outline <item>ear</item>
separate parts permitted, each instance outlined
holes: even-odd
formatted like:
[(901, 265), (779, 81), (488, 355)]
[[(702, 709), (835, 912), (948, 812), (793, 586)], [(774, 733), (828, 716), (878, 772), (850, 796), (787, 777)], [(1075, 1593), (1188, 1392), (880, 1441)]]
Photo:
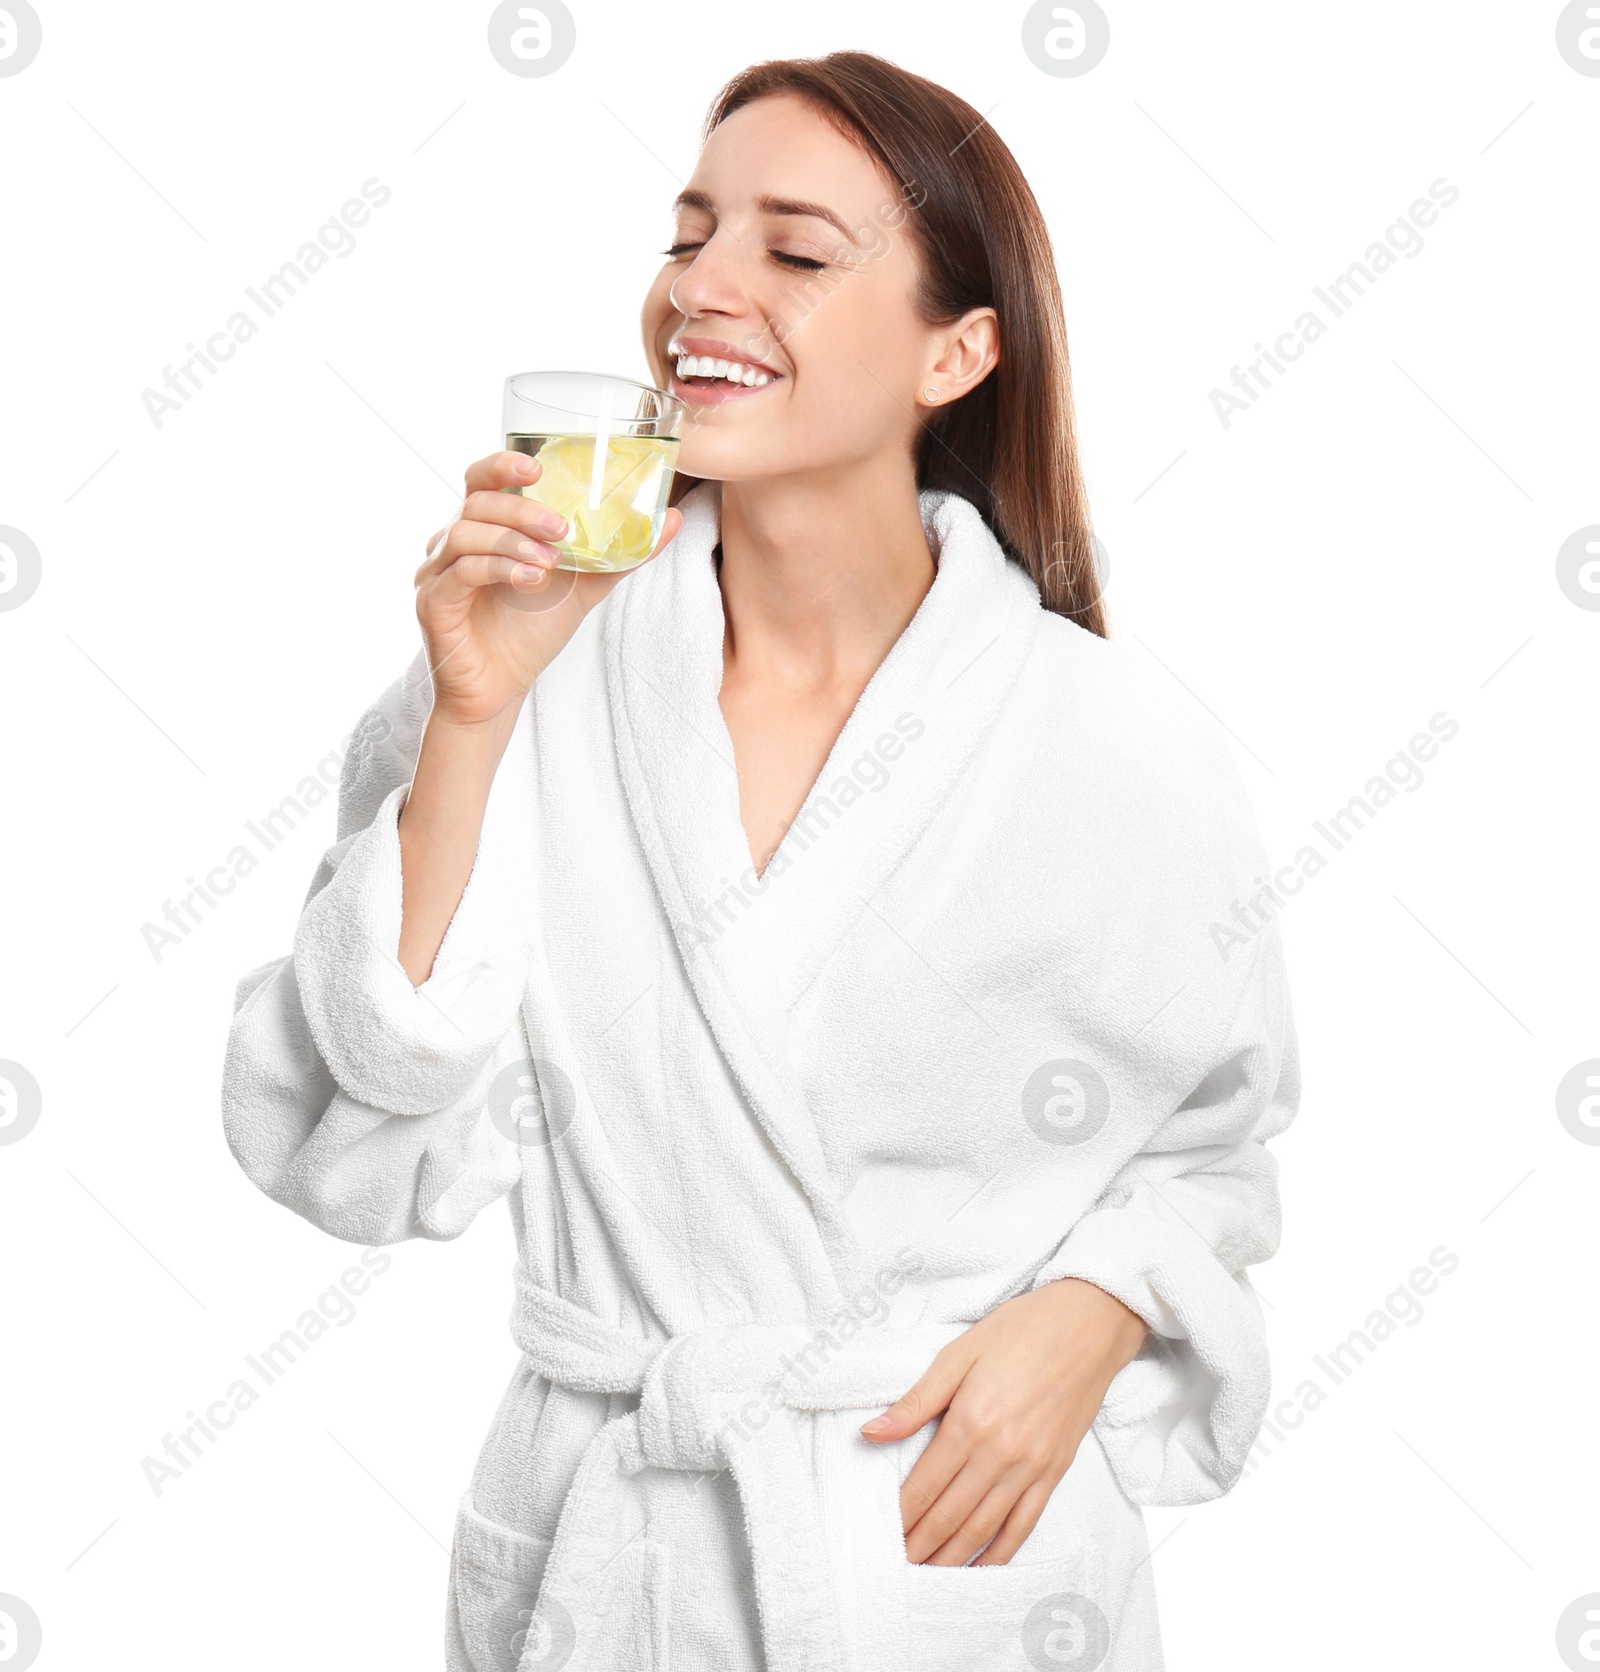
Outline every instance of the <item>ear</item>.
[[(997, 316), (993, 308), (985, 307), (971, 310), (939, 334), (939, 355), (929, 366), (917, 392), (918, 404), (930, 407), (945, 407), (984, 380), (1000, 361), (1000, 347)], [(932, 402), (924, 398), (929, 387), (938, 390), (938, 399)]]

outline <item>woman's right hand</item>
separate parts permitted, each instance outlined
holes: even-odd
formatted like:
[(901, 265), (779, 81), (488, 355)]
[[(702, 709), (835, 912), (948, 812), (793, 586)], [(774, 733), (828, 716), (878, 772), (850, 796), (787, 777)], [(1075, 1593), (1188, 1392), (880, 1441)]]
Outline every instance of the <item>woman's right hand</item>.
[[(428, 558), (416, 573), (417, 611), (433, 679), (435, 715), (458, 726), (491, 722), (522, 702), (537, 677), (568, 642), (587, 613), (631, 570), (599, 574), (555, 569), (560, 554), (547, 542), (565, 536), (565, 520), (534, 500), (499, 490), (536, 483), (542, 468), (537, 459), (506, 450), (477, 461), (465, 473), (466, 496), (458, 518), (428, 541)], [(681, 528), (682, 513), (671, 508), (649, 562)]]

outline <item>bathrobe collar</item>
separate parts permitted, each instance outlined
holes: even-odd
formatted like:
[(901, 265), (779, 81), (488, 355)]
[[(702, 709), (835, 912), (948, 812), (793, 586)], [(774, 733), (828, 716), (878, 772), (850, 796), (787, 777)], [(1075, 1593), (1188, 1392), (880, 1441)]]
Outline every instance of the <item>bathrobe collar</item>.
[(603, 633), (619, 766), (627, 801), (667, 918), (706, 1020), (774, 1146), (817, 1205), (834, 1199), (821, 1148), (783, 1047), (786, 1012), (892, 870), (933, 821), (1005, 703), (1035, 639), (1042, 616), (1036, 585), (1002, 550), (974, 505), (949, 490), (922, 489), (918, 505), (937, 564), (935, 580), (911, 620), (870, 680), (779, 849), (758, 881), (742, 826), (732, 743), (718, 700), (723, 668), (724, 614), (713, 554), (720, 535), (720, 484), (703, 481), (682, 500), (683, 526), (666, 553), (620, 583), (608, 599)]

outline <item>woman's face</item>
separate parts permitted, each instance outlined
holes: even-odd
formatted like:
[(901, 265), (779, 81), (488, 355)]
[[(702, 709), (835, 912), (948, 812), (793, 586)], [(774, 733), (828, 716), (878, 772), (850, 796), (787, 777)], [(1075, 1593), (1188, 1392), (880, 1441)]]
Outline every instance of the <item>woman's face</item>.
[[(687, 402), (678, 464), (686, 473), (710, 479), (741, 480), (823, 471), (885, 455), (908, 457), (926, 401), (923, 386), (937, 383), (947, 400), (976, 381), (929, 375), (953, 328), (929, 328), (918, 319), (911, 300), (918, 264), (905, 222), (921, 195), (913, 181), (904, 192), (888, 183), (873, 159), (797, 98), (788, 94), (763, 97), (733, 113), (712, 134), (675, 209), (673, 248), (643, 303), (642, 332), (654, 379)], [(747, 380), (752, 365), (769, 374), (765, 385), (700, 375), (679, 378), (680, 350), (700, 360), (734, 360)]]

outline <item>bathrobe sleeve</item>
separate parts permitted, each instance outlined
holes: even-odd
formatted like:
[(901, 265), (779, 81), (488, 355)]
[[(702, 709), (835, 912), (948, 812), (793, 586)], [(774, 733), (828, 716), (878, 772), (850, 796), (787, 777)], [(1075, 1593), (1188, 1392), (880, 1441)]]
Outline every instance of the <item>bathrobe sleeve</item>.
[(1274, 1254), (1281, 1234), (1276, 1158), (1263, 1146), (1292, 1121), (1299, 1099), (1298, 1055), (1278, 926), (1275, 921), (1253, 942), (1253, 961), (1231, 1020), (1199, 1082), (1067, 1234), (1032, 1286), (1061, 1277), (1080, 1277), (1111, 1293), (1143, 1318), (1151, 1330), (1139, 1355), (1114, 1378), (1094, 1427), (1113, 1470), (1130, 1499), (1148, 1505), (1180, 1505), (1217, 1497), (1237, 1481), (1265, 1413), (1271, 1385), (1263, 1317), (1245, 1268)]
[(353, 736), (342, 767), (337, 841), (323, 856), (299, 916), (291, 953), (250, 970), (238, 984), (224, 1065), (223, 1112), (227, 1140), (245, 1172), (261, 1190), (335, 1236), (371, 1244), (459, 1235), (481, 1207), (506, 1193), (519, 1174), (517, 1144), (485, 1116), (488, 1089), (501, 1069), (528, 1056), (520, 1015), (528, 957), (485, 854), (486, 839), (428, 979), (415, 988), (397, 959), (401, 916), (401, 861), (398, 827), (432, 697), (426, 662), (422, 653), (367, 712)]

